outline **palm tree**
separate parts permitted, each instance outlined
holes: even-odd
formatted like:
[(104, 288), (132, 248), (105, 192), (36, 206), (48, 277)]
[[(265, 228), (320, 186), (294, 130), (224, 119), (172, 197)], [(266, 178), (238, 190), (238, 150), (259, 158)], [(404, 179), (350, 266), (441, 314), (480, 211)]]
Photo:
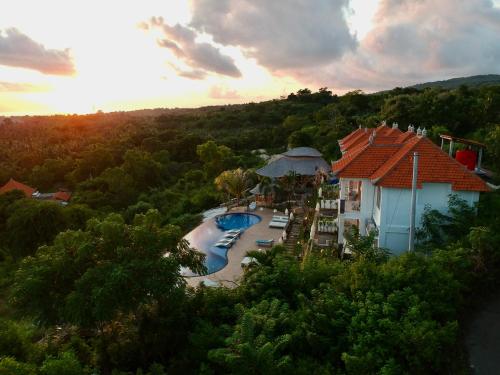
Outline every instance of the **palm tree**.
[(288, 205), (290, 205), (290, 203), (291, 197), (295, 195), (295, 191), (298, 181), (298, 175), (295, 171), (290, 171), (287, 175), (283, 176), (280, 180), (280, 184), (285, 192), (287, 193), (287, 197)]
[(250, 173), (240, 168), (234, 170), (228, 170), (223, 172), (215, 178), (215, 183), (216, 187), (220, 190), (226, 191), (229, 195), (234, 196), (237, 200), (237, 205), (239, 205), (240, 200), (244, 193), (248, 187), (250, 180)]

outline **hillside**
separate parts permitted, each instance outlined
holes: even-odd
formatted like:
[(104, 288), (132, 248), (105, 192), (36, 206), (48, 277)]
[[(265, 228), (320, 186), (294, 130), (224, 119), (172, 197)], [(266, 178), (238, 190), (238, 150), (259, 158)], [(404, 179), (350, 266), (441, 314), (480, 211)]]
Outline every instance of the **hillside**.
[(473, 76), (465, 77), (454, 78), (446, 80), (429, 82), (417, 84), (409, 87), (411, 88), (422, 89), (430, 87), (439, 87), (447, 89), (452, 89), (457, 88), (462, 85), (466, 85), (472, 87), (489, 86), (496, 85), (500, 84), (500, 75), (494, 74), (490, 74), (486, 75), (477, 75)]

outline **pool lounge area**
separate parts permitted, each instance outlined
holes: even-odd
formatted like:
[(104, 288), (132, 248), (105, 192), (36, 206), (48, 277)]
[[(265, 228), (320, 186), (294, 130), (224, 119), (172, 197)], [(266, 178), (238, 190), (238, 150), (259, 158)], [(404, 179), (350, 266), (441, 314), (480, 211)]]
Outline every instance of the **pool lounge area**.
[[(182, 270), (189, 286), (197, 286), (200, 282), (208, 279), (221, 285), (229, 287), (234, 287), (243, 273), (241, 262), (248, 251), (258, 249), (255, 240), (273, 240), (277, 243), (284, 229), (268, 227), (274, 214), (271, 209), (258, 210), (253, 213), (248, 213), (242, 208), (236, 208), (227, 213), (208, 219), (185, 236), (191, 246), (208, 255), (206, 261), (208, 274), (199, 276), (186, 269)], [(240, 236), (227, 248), (214, 246), (230, 229), (243, 229)]]

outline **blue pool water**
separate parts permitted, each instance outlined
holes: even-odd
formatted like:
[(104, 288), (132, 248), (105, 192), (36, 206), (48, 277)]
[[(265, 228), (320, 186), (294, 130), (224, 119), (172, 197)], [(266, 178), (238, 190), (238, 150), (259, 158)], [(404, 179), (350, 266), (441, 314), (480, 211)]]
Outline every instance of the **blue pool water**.
[[(228, 231), (232, 229), (239, 229), (244, 230), (260, 222), (261, 218), (258, 215), (246, 213), (229, 213), (216, 216), (213, 220), (206, 221), (185, 236), (192, 247), (206, 254), (205, 265), (207, 268), (207, 274), (217, 272), (226, 266), (228, 261), (227, 254), (231, 249), (214, 246), (224, 235)], [(183, 270), (184, 276), (196, 276), (198, 275), (189, 270)]]

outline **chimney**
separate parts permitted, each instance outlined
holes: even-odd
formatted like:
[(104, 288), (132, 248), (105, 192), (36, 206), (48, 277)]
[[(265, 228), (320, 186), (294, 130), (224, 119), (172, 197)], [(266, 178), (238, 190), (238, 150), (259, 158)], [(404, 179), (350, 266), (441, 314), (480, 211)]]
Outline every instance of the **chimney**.
[(426, 137), (427, 135), (427, 130), (424, 128), (422, 131), (422, 137)]
[(410, 124), (408, 127), (408, 132), (413, 132), (414, 130), (414, 126)]
[(398, 123), (397, 122), (393, 122), (392, 127), (393, 129), (397, 129), (398, 127)]
[(417, 130), (417, 136), (422, 136), (422, 131), (420, 127), (418, 127)]

